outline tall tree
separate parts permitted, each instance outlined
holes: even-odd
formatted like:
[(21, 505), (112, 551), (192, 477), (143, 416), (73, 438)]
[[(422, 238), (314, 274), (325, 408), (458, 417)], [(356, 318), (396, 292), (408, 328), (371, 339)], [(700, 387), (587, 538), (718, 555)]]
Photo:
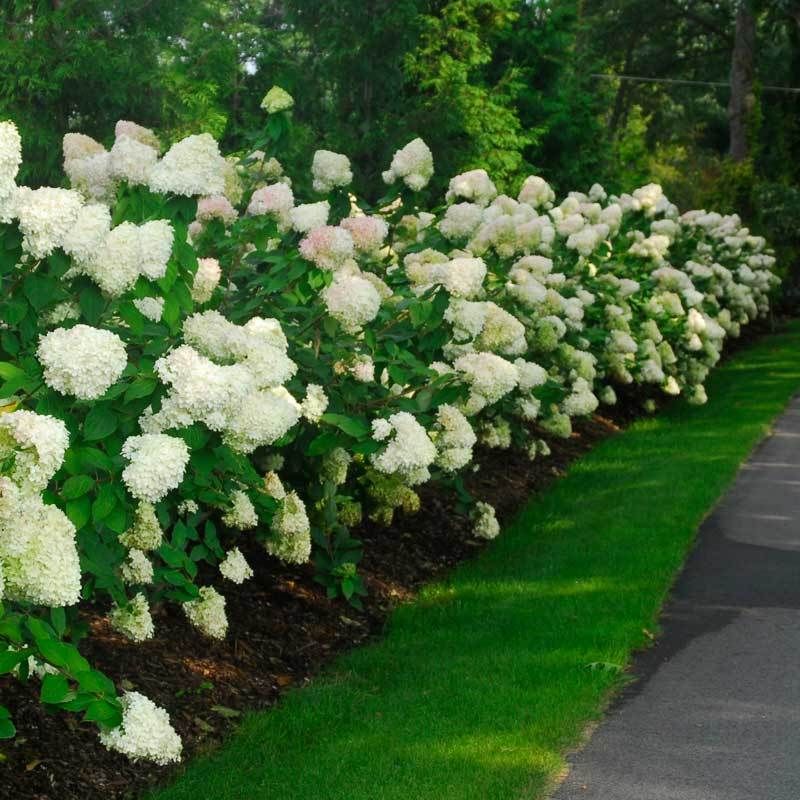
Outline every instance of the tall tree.
[(756, 31), (756, 18), (749, 0), (739, 0), (736, 15), (735, 33), (730, 72), (730, 100), (728, 106), (728, 116), (730, 128), (730, 139), (729, 154), (734, 161), (743, 161), (748, 157), (750, 150), (748, 139), (748, 119), (754, 104), (753, 86), (755, 63)]

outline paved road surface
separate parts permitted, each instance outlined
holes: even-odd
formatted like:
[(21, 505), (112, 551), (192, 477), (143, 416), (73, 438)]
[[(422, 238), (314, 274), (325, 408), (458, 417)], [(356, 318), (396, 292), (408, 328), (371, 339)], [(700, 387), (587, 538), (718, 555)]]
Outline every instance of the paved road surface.
[(800, 800), (800, 396), (775, 425), (774, 434), (761, 444), (743, 467), (729, 493), (702, 526), (698, 546), (689, 559), (663, 618), (664, 637), (636, 664), (640, 678), (623, 695), (582, 751), (570, 758), (571, 772), (552, 800)]

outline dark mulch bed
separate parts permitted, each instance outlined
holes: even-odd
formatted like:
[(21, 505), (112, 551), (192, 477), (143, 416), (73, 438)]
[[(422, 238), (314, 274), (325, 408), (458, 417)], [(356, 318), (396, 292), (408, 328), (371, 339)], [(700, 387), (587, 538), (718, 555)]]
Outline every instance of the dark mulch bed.
[[(380, 634), (391, 608), (413, 597), (419, 587), (480, 550), (486, 544), (470, 538), (470, 523), (454, 512), (455, 498), (433, 488), (422, 489), (422, 511), (412, 517), (399, 516), (391, 527), (366, 526), (356, 534), (365, 542), (365, 553), (360, 569), (370, 591), (360, 612), (344, 603), (328, 601), (308, 566), (291, 571), (267, 557), (259, 547), (242, 548), (256, 575), (241, 587), (227, 583), (224, 589), (230, 626), (226, 641), (217, 644), (198, 635), (174, 605), (154, 609), (157, 638), (135, 646), (111, 630), (100, 615), (89, 616), (92, 632), (82, 649), (92, 663), (115, 679), (120, 689), (137, 689), (167, 709), (184, 742), (184, 759), (218, 745), (244, 711), (270, 707), (287, 688), (304, 684), (337, 654)], [(168, 780), (173, 770), (132, 763), (99, 744), (95, 728), (66, 713), (50, 714), (38, 703), (39, 681), (21, 685), (7, 676), (0, 679), (0, 699), (10, 709), (19, 733), (15, 739), (0, 743), (0, 797), (21, 800), (110, 800), (140, 796), (147, 787)], [(466, 480), (471, 493), (494, 504), (501, 522), (508, 520), (529, 497), (563, 474), (569, 463), (639, 414), (640, 405), (622, 398), (611, 417), (597, 417), (579, 424), (571, 439), (551, 441), (552, 455), (531, 463), (522, 452), (483, 450), (476, 455), (481, 468)]]

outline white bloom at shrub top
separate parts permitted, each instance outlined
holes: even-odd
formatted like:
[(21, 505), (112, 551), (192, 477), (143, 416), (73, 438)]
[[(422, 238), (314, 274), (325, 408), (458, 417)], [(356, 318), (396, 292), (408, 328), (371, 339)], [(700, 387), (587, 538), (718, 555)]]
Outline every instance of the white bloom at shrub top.
[(5, 185), (14, 182), (22, 160), (21, 139), (15, 124), (9, 121), (1, 121), (0, 126), (0, 185)]
[(51, 254), (56, 248), (60, 247), (76, 221), (83, 202), (81, 196), (77, 192), (65, 189), (45, 187), (33, 190), (27, 187), (19, 187), (13, 196), (13, 210), (23, 234), (23, 249), (35, 258), (41, 259)]
[(549, 209), (552, 205), (555, 199), (555, 193), (547, 182), (542, 178), (538, 176), (529, 176), (525, 180), (520, 190), (518, 197), (519, 202), (528, 204), (535, 208)]
[(172, 146), (151, 171), (149, 185), (154, 192), (167, 193), (187, 196), (223, 194), (225, 187), (226, 162), (219, 152), (218, 144), (210, 134), (205, 133), (186, 137)]
[[(122, 223), (107, 233), (102, 243), (95, 252), (82, 252), (75, 269), (87, 275), (105, 292), (113, 297), (119, 296), (132, 287), (140, 275), (154, 281), (164, 277), (173, 244), (174, 232), (172, 226), (165, 220), (154, 220), (139, 226), (129, 222)], [(101, 223), (99, 214), (94, 223), (99, 227)]]
[(143, 695), (133, 690), (122, 695), (123, 716), (121, 725), (110, 731), (101, 731), (100, 740), (105, 747), (124, 755), (135, 762), (140, 760), (151, 761), (162, 766), (180, 761), (182, 749), (181, 739), (171, 726), (168, 713)]
[(140, 260), (139, 272), (145, 277), (154, 281), (162, 278), (166, 275), (167, 263), (171, 254), (174, 237), (174, 231), (170, 223), (165, 220), (153, 220), (138, 226)]
[(16, 188), (15, 180), (22, 159), (21, 150), (21, 139), (15, 125), (8, 121), (1, 121), (0, 126), (0, 222), (9, 222), (12, 212), (12, 201)]
[(152, 638), (154, 634), (154, 626), (147, 599), (143, 593), (138, 593), (126, 606), (114, 606), (109, 615), (109, 621), (112, 627), (134, 642), (141, 642)]
[(79, 559), (75, 539), (75, 527), (62, 511), (53, 505), (46, 505), (38, 494), (18, 488), (8, 477), (0, 479), (0, 563), (2, 563), (6, 598), (51, 607), (69, 606), (79, 601), (81, 587)]
[(349, 333), (356, 333), (375, 318), (379, 312), (381, 301), (380, 295), (371, 282), (361, 276), (339, 273), (334, 278), (333, 282), (323, 291), (322, 296), (329, 314), (341, 324), (343, 329)]
[(81, 324), (69, 329), (58, 328), (41, 337), (37, 350), (37, 356), (43, 368), (44, 380), (48, 386), (64, 395), (73, 395), (82, 400), (97, 399), (120, 378), (127, 364), (127, 355), (123, 341), (115, 333)]
[(493, 539), (499, 534), (500, 530), (499, 524), (496, 518), (494, 507), (487, 503), (480, 501), (475, 504), (473, 524), (473, 533), (476, 537), (489, 540)]
[(285, 563), (296, 564), (302, 564), (309, 560), (311, 552), (310, 524), (303, 501), (296, 492), (290, 491), (281, 500), (272, 522), (273, 536), (265, 542), (266, 551)]
[(210, 300), (221, 278), (221, 271), (219, 263), (216, 258), (199, 258), (191, 292), (192, 298), (197, 304), (204, 304)]
[(152, 147), (126, 135), (117, 137), (109, 153), (109, 172), (113, 178), (125, 181), (131, 185), (143, 184), (147, 185), (158, 159), (158, 151)]
[(0, 461), (4, 461), (13, 455), (14, 462), (9, 475), (18, 485), (37, 491), (42, 491), (61, 466), (69, 441), (69, 434), (63, 421), (48, 415), (42, 415), (26, 410), (17, 410), (10, 413), (0, 414)]
[(383, 450), (370, 456), (371, 463), (378, 471), (388, 474), (398, 474), (412, 485), (428, 479), (428, 468), (434, 461), (437, 455), (436, 447), (423, 426), (408, 412), (401, 411), (393, 414), (386, 419), (377, 419), (372, 422), (373, 439), (382, 442), (392, 437)]
[(129, 462), (122, 473), (123, 480), (132, 496), (137, 499), (154, 503), (160, 500), (181, 483), (189, 457), (189, 451), (185, 442), (181, 439), (163, 434), (145, 434), (137, 436), (128, 437), (123, 444), (121, 454)]
[(253, 576), (253, 571), (238, 548), (233, 548), (227, 552), (225, 557), (219, 566), (220, 573), (227, 579), (237, 584), (241, 584)]
[(381, 174), (385, 183), (392, 184), (398, 179), (402, 179), (409, 188), (415, 191), (419, 191), (427, 185), (434, 172), (433, 156), (429, 148), (421, 138), (416, 138), (395, 153), (389, 168)]
[(301, 204), (290, 209), (289, 214), (292, 226), (298, 233), (306, 233), (316, 228), (327, 225), (330, 208), (329, 201), (325, 200), (315, 203)]
[(228, 623), (225, 607), (226, 603), (225, 598), (212, 587), (207, 586), (199, 588), (199, 598), (183, 603), (183, 609), (190, 623), (205, 635), (215, 639), (223, 639), (227, 633)]
[(317, 150), (314, 154), (312, 164), (313, 188), (315, 192), (327, 193), (335, 188), (349, 185), (353, 178), (349, 158), (345, 155), (325, 150)]
[(270, 114), (272, 114), (291, 109), (294, 105), (294, 99), (287, 91), (278, 86), (272, 86), (262, 99), (260, 107)]
[(158, 153), (161, 149), (161, 145), (158, 138), (152, 129), (143, 126), (133, 121), (125, 120), (118, 120), (115, 125), (115, 138), (119, 139), (125, 137), (132, 139), (153, 149)]
[(451, 203), (458, 199), (470, 201), (480, 206), (487, 206), (497, 195), (497, 189), (484, 169), (474, 169), (456, 176), (450, 180), (449, 186), (446, 196), (446, 202)]
[(483, 216), (483, 208), (477, 204), (464, 202), (451, 205), (446, 211), (444, 217), (437, 225), (443, 236), (449, 239), (468, 239), (473, 235), (482, 222)]

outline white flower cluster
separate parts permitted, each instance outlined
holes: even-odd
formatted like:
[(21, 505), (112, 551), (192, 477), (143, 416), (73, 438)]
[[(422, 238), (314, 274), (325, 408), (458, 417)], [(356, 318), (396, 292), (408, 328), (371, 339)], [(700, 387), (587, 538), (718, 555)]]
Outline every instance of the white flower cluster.
[(219, 566), (220, 573), (227, 579), (236, 584), (240, 584), (252, 577), (254, 572), (238, 548), (233, 548), (227, 552), (225, 557), (221, 562)]
[(17, 128), (11, 121), (1, 121), (0, 126), (0, 222), (9, 222), (12, 216), (12, 207), (16, 186), (15, 180), (22, 160), (21, 141)]
[(224, 193), (227, 168), (226, 160), (220, 154), (217, 142), (208, 134), (190, 135), (172, 146), (158, 163), (153, 166), (149, 178), (149, 187), (156, 192), (190, 196), (206, 196)]
[(311, 551), (310, 524), (304, 503), (295, 491), (287, 492), (280, 501), (280, 505), (273, 519), (273, 536), (265, 544), (267, 552), (286, 563), (293, 564), (302, 564), (309, 560)]
[(181, 739), (171, 726), (168, 713), (143, 695), (135, 691), (125, 692), (121, 699), (123, 711), (121, 725), (109, 731), (100, 733), (100, 739), (104, 746), (111, 750), (121, 753), (135, 762), (141, 760), (151, 761), (163, 766), (180, 761), (182, 749)]
[(75, 224), (82, 205), (82, 197), (76, 192), (65, 189), (46, 187), (33, 190), (27, 187), (19, 187), (13, 197), (13, 211), (23, 235), (23, 249), (34, 258), (40, 259), (49, 255), (57, 248), (62, 246), (65, 239)]
[(225, 607), (225, 598), (212, 587), (204, 586), (199, 589), (199, 598), (183, 603), (183, 610), (190, 623), (206, 636), (215, 639), (223, 639), (227, 633), (228, 623)]
[(325, 150), (319, 150), (314, 153), (312, 166), (313, 186), (314, 191), (327, 194), (335, 188), (344, 187), (350, 184), (353, 178), (348, 156)]
[(435, 461), (437, 454), (436, 447), (425, 430), (410, 412), (398, 412), (385, 419), (377, 419), (372, 422), (373, 439), (380, 442), (389, 440), (383, 449), (371, 456), (371, 462), (378, 471), (388, 474), (398, 474), (410, 485), (426, 481), (431, 476), (427, 468)]
[(149, 502), (140, 502), (137, 506), (133, 525), (119, 537), (120, 542), (134, 551), (148, 551), (157, 549), (163, 541), (163, 531), (156, 515), (154, 506)]
[(139, 500), (155, 503), (181, 483), (189, 457), (188, 447), (182, 439), (158, 433), (152, 433), (129, 437), (122, 446), (122, 456), (129, 462), (122, 472), (123, 481), (133, 497)]
[(472, 459), (472, 452), (477, 439), (474, 431), (468, 420), (461, 411), (451, 405), (443, 404), (437, 410), (436, 424), (431, 434), (437, 450), (435, 464), (448, 472), (454, 472), (466, 466)]
[(18, 410), (0, 415), (0, 461), (5, 461), (13, 456), (13, 463), (8, 474), (17, 485), (28, 488), (38, 492), (44, 490), (63, 462), (65, 453), (69, 442), (69, 435), (65, 424), (59, 419), (25, 410)]
[(51, 607), (69, 606), (79, 601), (81, 586), (79, 559), (75, 539), (75, 526), (57, 506), (45, 504), (40, 495), (28, 489), (20, 487), (4, 476), (0, 481), (0, 557), (6, 598)]
[(242, 530), (248, 530), (257, 527), (258, 523), (258, 516), (255, 507), (247, 494), (242, 490), (237, 490), (232, 493), (230, 499), (231, 505), (222, 517), (222, 521), (231, 528)]
[(489, 540), (496, 538), (500, 531), (499, 523), (496, 518), (494, 507), (487, 503), (478, 500), (475, 507), (473, 526), (473, 533), (476, 537)]
[(383, 172), (382, 176), (385, 183), (391, 184), (400, 179), (413, 191), (421, 191), (427, 184), (434, 173), (433, 156), (429, 148), (421, 138), (416, 138), (394, 153), (389, 169)]
[(37, 351), (37, 357), (42, 365), (46, 384), (62, 394), (74, 396), (82, 400), (98, 399), (120, 378), (127, 364), (127, 356), (124, 344), (117, 334), (81, 324), (69, 329), (59, 327), (41, 337)]
[(356, 333), (376, 317), (380, 308), (381, 298), (374, 285), (364, 277), (342, 273), (338, 273), (331, 284), (323, 291), (322, 296), (329, 314), (341, 324), (343, 329), (349, 333)]
[(147, 599), (143, 593), (138, 593), (126, 606), (115, 606), (110, 613), (109, 620), (111, 626), (132, 641), (138, 643), (152, 638), (154, 634), (154, 626)]
[(109, 296), (118, 297), (131, 288), (140, 276), (153, 281), (161, 279), (165, 276), (173, 245), (174, 232), (170, 223), (165, 220), (154, 220), (140, 225), (124, 222), (109, 231), (110, 218), (106, 207), (95, 205), (87, 205), (80, 212), (76, 226), (63, 247), (74, 259), (73, 266), (67, 277), (83, 274), (89, 277)]

